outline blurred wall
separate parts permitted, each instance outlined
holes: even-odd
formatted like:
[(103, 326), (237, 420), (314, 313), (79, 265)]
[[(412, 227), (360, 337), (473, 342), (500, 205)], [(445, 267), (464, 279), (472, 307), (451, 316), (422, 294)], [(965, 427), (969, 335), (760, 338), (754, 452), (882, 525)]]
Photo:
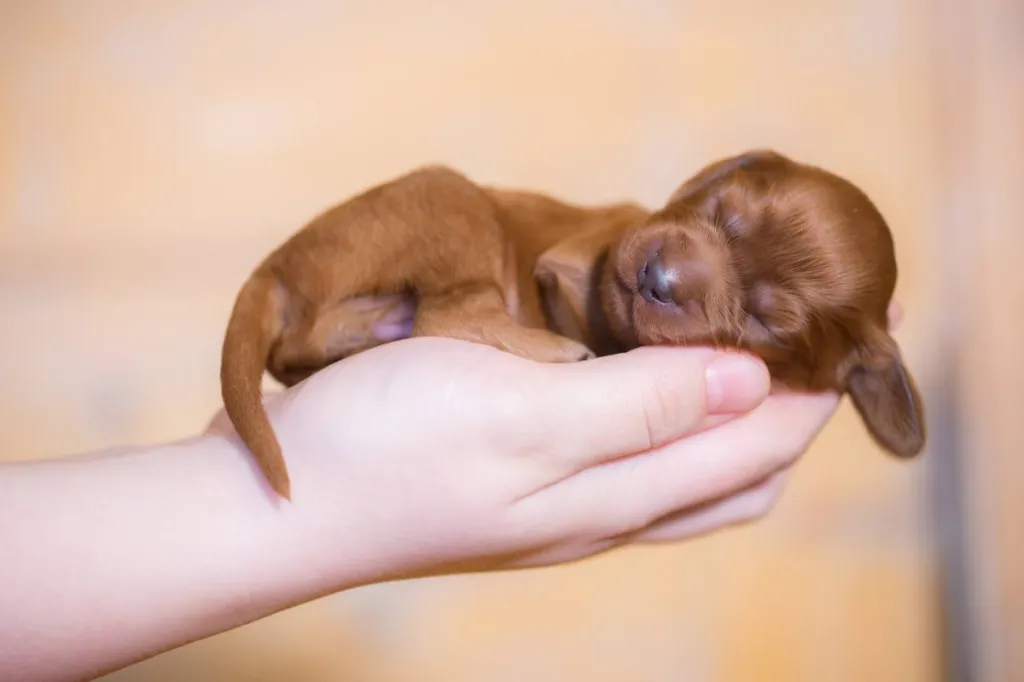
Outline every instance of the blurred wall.
[[(936, 115), (936, 29), (926, 0), (819, 0), (672, 2), (663, 0), (449, 3), (232, 0), (121, 2), (0, 2), (0, 400), (0, 428), (12, 457), (40, 457), (128, 442), (151, 442), (196, 432), (218, 407), (218, 355), (223, 327), (237, 288), (258, 259), (314, 214), (359, 190), (426, 162), (449, 162), (481, 181), (537, 188), (581, 202), (633, 197), (653, 206), (706, 161), (753, 146), (769, 146), (844, 174), (868, 191), (892, 224), (901, 266), (898, 295), (909, 313), (898, 337), (918, 381), (931, 395), (944, 359), (936, 335), (942, 315), (943, 212), (941, 118)], [(449, 578), (367, 588), (320, 601), (158, 657), (106, 678), (111, 682), (182, 680), (536, 680), (935, 681), (942, 665), (937, 557), (927, 513), (928, 460), (902, 465), (878, 453), (847, 404), (801, 464), (783, 502), (766, 522), (680, 546), (631, 549), (569, 567), (518, 574)]]

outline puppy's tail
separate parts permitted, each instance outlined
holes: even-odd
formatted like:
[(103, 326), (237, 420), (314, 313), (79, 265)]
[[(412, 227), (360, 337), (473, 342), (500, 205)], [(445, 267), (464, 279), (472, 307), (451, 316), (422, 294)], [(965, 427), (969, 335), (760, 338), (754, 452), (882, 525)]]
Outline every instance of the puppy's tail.
[(221, 362), (221, 391), (226, 413), (245, 444), (252, 453), (271, 487), (282, 497), (291, 500), (290, 480), (279, 442), (274, 433), (262, 402), (261, 384), (270, 350), (281, 334), (284, 293), (277, 281), (267, 274), (256, 273), (246, 281), (238, 295), (230, 317), (223, 342)]

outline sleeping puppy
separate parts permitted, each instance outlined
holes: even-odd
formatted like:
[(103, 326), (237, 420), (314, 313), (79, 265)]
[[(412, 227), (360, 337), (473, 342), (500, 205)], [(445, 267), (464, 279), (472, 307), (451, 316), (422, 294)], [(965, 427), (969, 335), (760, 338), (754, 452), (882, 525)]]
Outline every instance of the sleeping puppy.
[(630, 202), (594, 207), (571, 205), (540, 194), (481, 186), (448, 167), (424, 167), (365, 191), (319, 215), (270, 254), (254, 271), (237, 296), (224, 339), (221, 368), (222, 394), (228, 416), (277, 494), (290, 499), (290, 482), (279, 445), (262, 406), (260, 386), (264, 370), (287, 387), (347, 356), (409, 336), (444, 336), (486, 344), (539, 362), (573, 362), (654, 344), (719, 346), (746, 350), (765, 360), (777, 389), (847, 392), (871, 435), (882, 448), (899, 457), (915, 457), (925, 443), (924, 409), (914, 382), (888, 329), (887, 313), (897, 276), (893, 241), (886, 222), (865, 194), (845, 179), (771, 151), (757, 150), (711, 163), (677, 189), (662, 208), (652, 212)]

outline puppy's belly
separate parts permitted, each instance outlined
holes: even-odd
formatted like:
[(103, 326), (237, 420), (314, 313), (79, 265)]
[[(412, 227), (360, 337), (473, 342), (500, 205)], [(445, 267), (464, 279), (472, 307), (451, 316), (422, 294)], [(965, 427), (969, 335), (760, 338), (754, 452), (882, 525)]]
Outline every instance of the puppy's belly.
[(347, 299), (337, 305), (335, 311), (342, 322), (338, 325), (332, 345), (337, 345), (351, 349), (399, 340), (410, 337), (412, 333), (417, 306), (415, 298), (410, 295), (398, 294), (357, 296)]

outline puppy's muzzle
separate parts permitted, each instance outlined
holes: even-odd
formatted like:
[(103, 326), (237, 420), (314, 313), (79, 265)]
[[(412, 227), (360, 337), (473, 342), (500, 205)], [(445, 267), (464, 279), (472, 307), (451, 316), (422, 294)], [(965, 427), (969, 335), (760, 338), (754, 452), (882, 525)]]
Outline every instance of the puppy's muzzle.
[(692, 314), (702, 310), (712, 284), (714, 274), (710, 264), (696, 256), (693, 249), (682, 249), (663, 246), (653, 251), (637, 272), (637, 290), (644, 299), (654, 305), (674, 307)]

